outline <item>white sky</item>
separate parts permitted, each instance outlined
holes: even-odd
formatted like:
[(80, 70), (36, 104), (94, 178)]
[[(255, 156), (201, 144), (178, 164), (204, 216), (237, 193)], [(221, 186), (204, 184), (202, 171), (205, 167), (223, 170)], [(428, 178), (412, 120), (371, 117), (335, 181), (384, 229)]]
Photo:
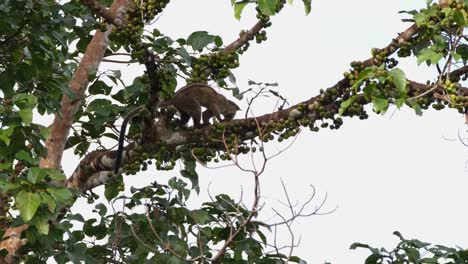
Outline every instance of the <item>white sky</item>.
[[(347, 248), (354, 242), (368, 243), (374, 246), (393, 248), (397, 240), (391, 233), (397, 229), (406, 237), (430, 242), (468, 247), (466, 202), (468, 198), (468, 174), (465, 170), (466, 149), (459, 141), (451, 141), (443, 138), (456, 139), (459, 130), (463, 135), (465, 128), (463, 116), (449, 109), (443, 112), (428, 111), (421, 117), (416, 116), (410, 108), (383, 116), (372, 115), (365, 121), (347, 119), (339, 131), (322, 130), (317, 134), (305, 129), (291, 148), (271, 162), (262, 178), (262, 191), (265, 217), (271, 214), (271, 207), (282, 208), (277, 199), (283, 200), (280, 178), (285, 182), (293, 200), (305, 201), (310, 191), (309, 184), (315, 185), (319, 195), (316, 205), (327, 192), (328, 198), (325, 210), (339, 207), (334, 213), (300, 220), (294, 227), (297, 237), (301, 235), (301, 245), (294, 252), (312, 264), (328, 261), (335, 264), (363, 262), (369, 252), (363, 250), (351, 251)], [(399, 21), (405, 16), (396, 13), (400, 10), (413, 9), (424, 6), (426, 1), (384, 0), (325, 1), (315, 0), (310, 16), (304, 16), (302, 2), (297, 0), (292, 7), (288, 5), (280, 15), (273, 18), (273, 26), (268, 29), (268, 41), (258, 45), (253, 43), (247, 53), (241, 57), (241, 66), (235, 71), (239, 88), (248, 89), (247, 80), (280, 83), (279, 91), (294, 104), (317, 94), (320, 88), (329, 87), (339, 80), (351, 61), (368, 59), (372, 47), (385, 47), (397, 33), (407, 28), (410, 24)], [(228, 0), (177, 0), (170, 3), (164, 14), (154, 25), (173, 38), (186, 37), (193, 31), (202, 30), (222, 36), (226, 44), (237, 37), (239, 30), (251, 27), (255, 15), (247, 9), (240, 22), (235, 20)], [(202, 192), (197, 201), (207, 201), (206, 188), (210, 182), (212, 194), (225, 193), (238, 197), (242, 185), (248, 203), (253, 180), (232, 167), (215, 170), (199, 170)], [(425, 66), (417, 67), (413, 58), (399, 65), (410, 79), (424, 81), (431, 76)], [(141, 186), (155, 180), (161, 181), (160, 171), (125, 178), (127, 183)], [(255, 114), (260, 115), (272, 109), (274, 101), (264, 100), (254, 107)], [(76, 166), (75, 158), (68, 154), (65, 160), (64, 170), (70, 174)], [(131, 80), (142, 68), (123, 69), (124, 78)], [(82, 199), (73, 209), (86, 214), (91, 209)], [(288, 144), (266, 145), (270, 153)], [(90, 208), (82, 211), (77, 208)], [(243, 101), (240, 106), (245, 109)]]

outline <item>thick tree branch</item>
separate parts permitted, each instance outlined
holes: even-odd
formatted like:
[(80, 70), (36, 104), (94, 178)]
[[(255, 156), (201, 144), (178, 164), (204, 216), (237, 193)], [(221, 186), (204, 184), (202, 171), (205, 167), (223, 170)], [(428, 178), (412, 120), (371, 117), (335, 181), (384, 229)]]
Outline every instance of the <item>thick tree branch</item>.
[[(48, 150), (47, 157), (40, 161), (40, 168), (60, 168), (61, 161), (66, 141), (77, 110), (80, 102), (63, 94), (59, 113), (55, 115), (54, 121), (51, 126), (50, 133), (45, 146)], [(109, 25), (106, 32), (97, 31), (89, 44), (81, 61), (69, 85), (75, 94), (75, 98), (82, 98), (88, 86), (88, 76), (92, 75), (96, 73), (106, 51), (108, 47), (109, 41), (108, 36), (114, 27), (113, 25)], [(4, 236), (4, 240), (0, 243), (0, 249), (6, 248), (9, 254), (3, 259), (7, 263), (14, 263), (16, 252), (26, 243), (26, 239), (20, 239), (21, 233), (30, 226), (28, 225), (23, 225), (16, 228), (8, 228), (5, 234), (11, 233), (16, 235), (12, 235), (8, 237)], [(131, 1), (128, 0), (115, 0), (108, 12), (115, 18), (121, 17), (124, 11)], [(19, 230), (17, 235), (16, 230)]]
[[(82, 161), (68, 181), (67, 187), (79, 190), (84, 190), (93, 188), (103, 184), (112, 178), (112, 171), (115, 160), (116, 151), (95, 151), (90, 154)], [(214, 126), (210, 126), (200, 129), (200, 134), (194, 138), (192, 130), (185, 130), (174, 132), (168, 131), (165, 125), (158, 122), (154, 126), (152, 131), (154, 142), (146, 142), (141, 146), (145, 152), (152, 153), (161, 145), (174, 149), (179, 146), (194, 143), (199, 143), (200, 141), (217, 146), (219, 142), (210, 140), (216, 138)], [(288, 120), (298, 120), (302, 118), (301, 114), (298, 110), (299, 106), (308, 106), (323, 99), (323, 95), (318, 95), (300, 103), (285, 109), (254, 118), (238, 119), (223, 123), (226, 129), (235, 127), (240, 128), (243, 134), (233, 133), (241, 137), (245, 140), (257, 137), (257, 123), (264, 128), (273, 123)], [(423, 93), (433, 88), (433, 86), (411, 81), (410, 80), (408, 87), (410, 95)], [(133, 163), (135, 154), (139, 152), (135, 150), (136, 144), (130, 144), (125, 148), (123, 163)], [(340, 106), (336, 101), (323, 106), (329, 112), (337, 115)], [(350, 86), (348, 79), (344, 79), (326, 90), (337, 89), (344, 89)], [(306, 113), (311, 119), (319, 116), (319, 111), (311, 109)], [(432, 97), (438, 93), (443, 92), (439, 89), (434, 89), (425, 96)], [(359, 95), (357, 101), (363, 104), (368, 103), (363, 95)], [(468, 97), (468, 88), (460, 88), (464, 95)], [(225, 137), (231, 136), (226, 132)]]
[[(41, 161), (40, 165), (44, 168), (59, 168), (60, 166), (65, 144), (76, 112), (81, 101), (76, 101), (63, 94), (61, 102), (60, 112), (56, 115), (52, 124), (49, 136), (46, 142), (46, 147), (48, 151), (47, 157)], [(107, 32), (96, 31), (95, 35), (89, 44), (81, 61), (69, 85), (75, 94), (75, 98), (82, 98), (88, 86), (88, 76), (92, 75), (96, 73), (106, 51), (109, 43), (108, 35), (114, 27), (110, 25)], [(120, 17), (129, 3), (129, 0), (115, 0), (109, 11), (117, 17)]]
[(119, 13), (113, 12), (112, 7), (109, 9), (105, 6), (98, 2), (94, 0), (80, 0), (81, 3), (89, 8), (96, 14), (104, 18), (107, 22), (115, 25), (116, 26), (122, 26), (123, 23)]

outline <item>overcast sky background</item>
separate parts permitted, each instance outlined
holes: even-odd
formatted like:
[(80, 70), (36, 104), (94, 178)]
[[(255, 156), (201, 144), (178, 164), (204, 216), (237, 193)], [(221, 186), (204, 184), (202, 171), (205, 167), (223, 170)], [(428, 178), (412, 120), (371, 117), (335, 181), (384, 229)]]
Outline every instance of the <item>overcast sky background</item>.
[[(391, 232), (398, 230), (406, 237), (454, 246), (468, 247), (466, 202), (468, 198), (468, 173), (464, 167), (467, 160), (466, 147), (456, 140), (458, 132), (465, 134), (464, 117), (452, 110), (440, 112), (428, 111), (421, 117), (416, 116), (413, 110), (407, 108), (401, 111), (390, 109), (384, 117), (373, 114), (365, 121), (346, 119), (340, 131), (321, 130), (318, 134), (304, 129), (293, 146), (271, 162), (262, 178), (262, 192), (265, 218), (272, 214), (271, 207), (282, 209), (278, 200), (283, 200), (280, 178), (284, 181), (293, 200), (304, 201), (310, 193), (310, 184), (315, 186), (318, 192), (317, 205), (327, 193), (328, 198), (324, 211), (337, 207), (337, 211), (329, 215), (300, 219), (294, 230), (301, 239), (301, 244), (294, 253), (311, 263), (362, 263), (369, 253), (364, 250), (351, 251), (347, 248), (354, 242), (368, 243), (377, 247), (393, 247), (397, 241)], [(369, 59), (371, 47), (385, 47), (400, 32), (411, 24), (400, 22), (403, 17), (398, 11), (424, 7), (426, 0), (343, 0), (335, 1), (313, 0), (311, 14), (305, 17), (301, 1), (296, 0), (293, 6), (288, 5), (282, 13), (272, 18), (273, 26), (268, 29), (268, 40), (260, 45), (253, 43), (247, 53), (240, 58), (241, 66), (235, 70), (238, 87), (248, 89), (247, 81), (251, 79), (260, 82), (279, 82), (278, 90), (294, 104), (316, 95), (321, 88), (326, 88), (336, 83), (348, 68), (351, 61)], [(193, 31), (203, 30), (222, 36), (226, 44), (237, 38), (239, 30), (250, 28), (256, 19), (252, 7), (247, 8), (240, 22), (234, 19), (229, 0), (173, 0), (154, 26), (173, 38), (186, 37)], [(214, 170), (199, 169), (201, 194), (195, 198), (194, 205), (207, 200), (206, 190), (209, 182), (211, 194), (227, 193), (237, 198), (243, 185), (246, 204), (250, 198), (253, 178), (233, 167)], [(399, 64), (410, 79), (424, 81), (434, 73), (425, 66), (417, 67), (413, 57)], [(150, 172), (126, 178), (127, 184), (142, 186), (155, 180), (161, 181), (177, 174), (177, 170), (169, 174)], [(141, 67), (127, 68), (104, 63), (102, 69), (122, 68), (124, 79), (129, 82), (143, 71)], [(259, 116), (272, 110), (275, 100), (262, 100), (254, 108), (254, 113)], [(64, 170), (69, 174), (74, 170), (77, 162), (71, 153), (66, 153)], [(92, 210), (82, 198), (72, 209), (87, 214)], [(288, 143), (266, 145), (270, 154)], [(245, 109), (245, 102), (239, 102), (240, 107)], [(282, 241), (289, 239), (286, 233)]]

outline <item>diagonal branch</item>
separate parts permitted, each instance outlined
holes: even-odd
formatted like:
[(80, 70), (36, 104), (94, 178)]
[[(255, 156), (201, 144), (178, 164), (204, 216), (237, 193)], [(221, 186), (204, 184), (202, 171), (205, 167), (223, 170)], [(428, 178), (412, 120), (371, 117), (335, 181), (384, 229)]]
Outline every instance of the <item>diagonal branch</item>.
[[(68, 187), (78, 190), (82, 190), (91, 189), (104, 184), (108, 180), (112, 178), (110, 171), (112, 171), (115, 160), (116, 151), (96, 151), (89, 154), (86, 158), (82, 160), (77, 168), (68, 181)], [(199, 136), (193, 137), (193, 130), (168, 131), (164, 124), (155, 123), (152, 131), (154, 142), (146, 142), (141, 146), (145, 152), (150, 154), (158, 149), (162, 144), (168, 148), (175, 149), (179, 146), (201, 142), (209, 142), (210, 147), (222, 149), (217, 142), (212, 140), (216, 135), (216, 129), (213, 125), (202, 128)], [(226, 131), (230, 128), (240, 128), (243, 134), (241, 136), (238, 132), (225, 132), (225, 138), (234, 135), (239, 136), (244, 140), (252, 139), (257, 136), (257, 124), (260, 124), (262, 128), (266, 128), (270, 124), (287, 120), (291, 120), (296, 121), (303, 117), (297, 114), (300, 107), (305, 105), (308, 106), (320, 101), (323, 95), (318, 95), (285, 109), (254, 118), (238, 119), (223, 123), (224, 127)], [(408, 83), (409, 94), (420, 94), (430, 91), (425, 96), (433, 96), (437, 93), (440, 93), (439, 88), (434, 90), (432, 85), (428, 85), (412, 81)], [(138, 156), (138, 152), (135, 148), (137, 144), (131, 143), (124, 150), (125, 155), (124, 164), (132, 163)], [(331, 102), (323, 107), (326, 111), (334, 114), (338, 113), (340, 106), (337, 102)], [(347, 80), (343, 80), (326, 90), (337, 89), (344, 89), (350, 85)], [(309, 117), (319, 117), (320, 111), (315, 109), (310, 109), (307, 113)], [(365, 104), (369, 103), (361, 93), (356, 101)], [(468, 97), (468, 88), (461, 88), (462, 93)]]
[[(80, 101), (63, 95), (59, 112), (55, 116), (54, 120), (50, 127), (50, 133), (45, 145), (48, 152), (46, 157), (40, 161), (40, 168), (60, 168), (64, 149), (72, 123), (73, 123)], [(92, 75), (96, 73), (109, 44), (108, 36), (114, 27), (111, 24), (106, 32), (97, 31), (89, 44), (81, 61), (69, 85), (76, 98), (83, 98), (83, 95), (87, 88), (88, 84), (88, 76)], [(16, 253), (21, 247), (27, 243), (27, 239), (20, 239), (21, 232), (30, 226), (26, 224), (16, 228), (11, 227), (6, 230), (5, 235), (9, 232), (15, 232), (15, 230), (21, 230), (18, 235), (13, 235), (0, 242), (0, 249), (7, 249), (8, 255), (4, 258), (0, 258), (7, 263), (14, 263)], [(109, 10), (109, 14), (113, 17), (121, 17), (126, 8), (130, 2), (129, 0), (115, 0)]]
[(120, 19), (120, 14), (118, 14), (95, 0), (80, 0), (81, 3), (89, 8), (96, 14), (104, 18), (107, 22), (115, 25), (116, 26), (122, 26), (123, 23), (121, 17)]
[[(78, 107), (81, 101), (76, 101), (63, 94), (60, 110), (56, 115), (52, 124), (49, 136), (46, 142), (46, 147), (48, 151), (47, 157), (40, 162), (41, 167), (46, 168), (59, 168), (60, 166), (65, 144)], [(114, 27), (109, 25), (107, 32), (97, 31), (89, 44), (81, 61), (69, 85), (71, 89), (74, 93), (76, 98), (82, 98), (88, 86), (88, 76), (92, 75), (96, 73), (109, 44), (108, 36)], [(115, 0), (109, 11), (117, 17), (121, 16), (123, 12), (130, 2), (129, 0)]]
[(244, 45), (252, 39), (258, 33), (259, 33), (261, 29), (265, 26), (265, 22), (264, 22), (260, 19), (252, 28), (243, 34), (237, 39), (223, 49), (224, 52), (229, 53), (235, 52), (236, 50)]

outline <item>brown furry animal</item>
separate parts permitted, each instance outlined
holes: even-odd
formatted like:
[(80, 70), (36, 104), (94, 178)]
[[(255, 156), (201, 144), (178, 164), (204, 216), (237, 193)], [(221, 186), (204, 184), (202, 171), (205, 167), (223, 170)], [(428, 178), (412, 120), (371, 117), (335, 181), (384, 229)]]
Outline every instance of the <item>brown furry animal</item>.
[[(209, 124), (209, 119), (214, 116), (220, 121), (228, 121), (233, 119), (236, 113), (240, 109), (236, 104), (217, 92), (211, 87), (204, 84), (196, 83), (185, 86), (178, 90), (170, 100), (161, 102), (159, 105), (161, 107), (174, 106), (180, 114), (180, 121), (184, 126), (192, 118), (194, 126), (200, 126), (200, 120), (203, 116), (203, 125)], [(201, 106), (206, 108), (202, 115), (201, 111)], [(223, 115), (224, 119), (220, 116)]]

